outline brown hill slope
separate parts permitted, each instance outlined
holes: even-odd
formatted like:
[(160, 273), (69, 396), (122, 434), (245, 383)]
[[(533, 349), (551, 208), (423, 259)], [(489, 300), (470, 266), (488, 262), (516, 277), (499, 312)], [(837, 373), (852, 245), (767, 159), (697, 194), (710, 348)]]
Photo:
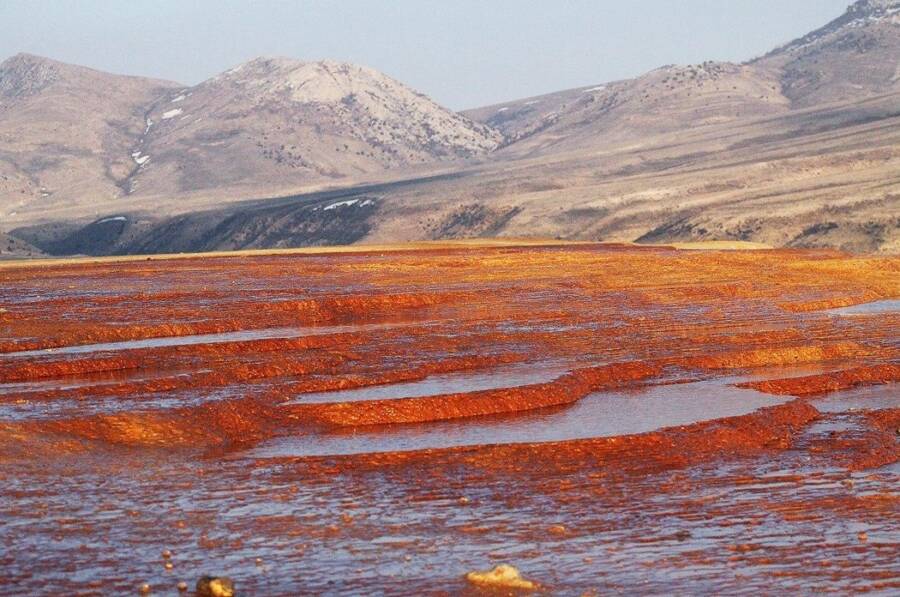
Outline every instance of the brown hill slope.
[(378, 242), (391, 238), (478, 236), (483, 235), (556, 237), (575, 239), (656, 242), (721, 239), (754, 241), (777, 246), (831, 246), (857, 252), (900, 250), (900, 92), (863, 101), (795, 111), (753, 119), (710, 125), (644, 139), (640, 146), (598, 151), (591, 146), (491, 164), (451, 180), (432, 181), (424, 189), (404, 189), (383, 205), (368, 240)]
[(85, 212), (90, 213), (91, 201), (117, 197), (135, 165), (129, 154), (135, 139), (139, 138), (144, 128), (144, 105), (175, 84), (151, 79), (114, 75), (26, 54), (20, 54), (0, 63), (0, 219), (13, 219), (17, 212), (37, 212), (58, 205), (83, 204)]
[(900, 251), (900, 93), (859, 102), (793, 111), (748, 121), (729, 122), (656, 136), (639, 147), (598, 152), (590, 148), (487, 162), (438, 176), (234, 204), (222, 208), (159, 219), (139, 212), (100, 220), (82, 228), (37, 227), (17, 230), (15, 234), (53, 253), (116, 253), (215, 250), (493, 236), (532, 237), (663, 243), (715, 239), (751, 241), (780, 246), (830, 246), (857, 252)]
[(248, 187), (336, 180), (378, 171), (447, 159), (465, 158), (491, 151), (501, 142), (499, 133), (447, 110), (422, 95), (375, 70), (339, 62), (304, 62), (283, 58), (259, 58), (239, 66), (191, 88), (174, 91), (155, 103), (148, 113), (148, 132), (135, 148), (136, 159), (145, 162), (131, 182), (131, 191), (141, 194), (177, 193), (236, 186)]
[(138, 138), (130, 159), (139, 167), (126, 182), (127, 200), (93, 200), (88, 210), (81, 204), (48, 204), (0, 224), (16, 229), (15, 235), (51, 253), (162, 252), (490, 236), (507, 236), (651, 242), (746, 240), (781, 246), (833, 246), (853, 251), (900, 251), (900, 89), (897, 85), (898, 0), (860, 0), (835, 22), (746, 64), (715, 63), (663, 67), (636, 79), (571, 90), (466, 112), (471, 120), (453, 115), (375, 71), (337, 63), (302, 63), (285, 59), (257, 59), (192, 88), (168, 89), (146, 109), (145, 133)]
[(789, 110), (789, 101), (780, 93), (779, 70), (763, 66), (707, 62), (699, 65), (662, 67), (636, 79), (583, 88), (467, 111), (466, 115), (501, 130), (507, 138), (505, 152), (517, 155), (539, 152), (546, 153), (587, 146), (618, 147), (638, 143), (647, 138), (674, 131), (780, 113)]
[(637, 78), (558, 92), (466, 111), (467, 116), (499, 129), (506, 136), (507, 153), (520, 154), (593, 145), (604, 148), (630, 145), (661, 133), (785, 112), (790, 109), (863, 99), (900, 90), (900, 0), (860, 0), (849, 7), (845, 14), (828, 24), (761, 57), (744, 64), (713, 62), (684, 66), (666, 66)]
[(421, 94), (372, 69), (336, 62), (307, 63), (281, 58), (257, 58), (193, 87), (132, 77), (121, 77), (28, 55), (18, 55), (0, 65), (0, 225), (71, 217), (92, 217), (113, 209), (155, 209), (161, 201), (199, 192), (214, 192), (217, 200), (248, 197), (278, 189), (351, 182), (359, 176), (444, 160), (464, 159), (490, 151), (500, 144), (500, 133), (443, 108)]
[(752, 63), (756, 65), (781, 70), (782, 92), (791, 100), (792, 105), (800, 107), (848, 100), (900, 90), (900, 0), (859, 0), (849, 7), (843, 15), (824, 26), (775, 50)]

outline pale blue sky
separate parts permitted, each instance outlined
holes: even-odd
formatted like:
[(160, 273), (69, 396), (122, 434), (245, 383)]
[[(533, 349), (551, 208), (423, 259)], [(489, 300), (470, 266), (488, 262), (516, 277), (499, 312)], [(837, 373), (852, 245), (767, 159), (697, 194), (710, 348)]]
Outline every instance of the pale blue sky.
[(851, 0), (394, 0), (293, 0), (0, 0), (0, 60), (19, 52), (28, 52), (113, 72), (159, 77), (193, 84), (257, 55), (282, 55), (308, 60), (327, 58), (350, 61), (377, 68), (456, 110), (569, 88), (631, 77), (668, 63), (694, 63), (709, 59), (743, 61), (818, 27), (841, 14)]

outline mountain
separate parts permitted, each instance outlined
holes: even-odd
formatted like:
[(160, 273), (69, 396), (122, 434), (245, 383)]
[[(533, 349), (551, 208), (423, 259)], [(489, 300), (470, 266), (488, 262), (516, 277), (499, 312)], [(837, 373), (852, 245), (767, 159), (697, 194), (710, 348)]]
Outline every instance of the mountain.
[(21, 53), (0, 64), (0, 214), (9, 222), (97, 215), (107, 210), (160, 208), (164, 202), (195, 193), (244, 198), (273, 189), (351, 182), (355, 177), (441, 161), (465, 159), (491, 151), (501, 143), (500, 133), (443, 107), (376, 70), (339, 62), (303, 62), (282, 58), (258, 58), (192, 87), (162, 81), (113, 75)]
[(241, 65), (196, 86), (172, 91), (152, 104), (147, 113), (147, 132), (134, 147), (135, 157), (143, 164), (131, 181), (129, 191), (148, 194), (175, 193), (240, 185), (264, 185), (278, 181), (308, 182), (318, 180), (333, 181), (362, 174), (449, 159), (468, 158), (497, 148), (501, 136), (495, 131), (448, 110), (384, 74), (368, 68), (340, 62), (302, 62), (285, 58), (259, 58)]
[(788, 111), (782, 114), (680, 131), (645, 139), (641, 146), (599, 151), (594, 147), (516, 157), (497, 151), (492, 159), (436, 175), (251, 201), (235, 202), (163, 218), (134, 212), (107, 216), (91, 222), (59, 222), (16, 229), (13, 234), (52, 254), (107, 254), (183, 252), (355, 243), (381, 243), (465, 237), (529, 237), (657, 243), (716, 240), (751, 241), (776, 246), (823, 246), (855, 252), (900, 252), (900, 93), (863, 101)]
[(630, 145), (652, 136), (674, 131), (781, 113), (789, 110), (789, 101), (780, 93), (778, 71), (767, 66), (744, 65), (716, 62), (707, 62), (695, 65), (662, 67), (636, 79), (607, 83), (466, 111), (466, 116), (496, 128), (505, 135), (507, 151), (518, 154), (539, 151), (556, 151), (599, 144), (606, 148), (617, 145)]
[(823, 27), (778, 48), (752, 63), (781, 70), (782, 93), (797, 107), (857, 99), (874, 94), (881, 94), (900, 89), (900, 0), (860, 0), (848, 8), (844, 14)]
[(91, 201), (118, 196), (135, 165), (129, 154), (134, 141), (144, 129), (144, 106), (176, 84), (151, 79), (114, 75), (26, 54), (20, 54), (0, 63), (0, 217), (12, 218), (16, 212), (31, 211), (36, 213), (56, 205), (84, 204), (89, 211)]
[(850, 6), (844, 14), (823, 27), (744, 64), (710, 61), (695, 65), (662, 67), (638, 78), (590, 86), (464, 111), (464, 115), (502, 131), (509, 152), (556, 151), (598, 143), (605, 147), (633, 144), (662, 133), (784, 113), (790, 110), (844, 101), (852, 101), (900, 90), (900, 0), (860, 0)]
[[(701, 240), (753, 241), (776, 246), (828, 246), (855, 252), (900, 252), (900, 0), (860, 0), (827, 25), (744, 64), (716, 62), (658, 68), (637, 78), (582, 87), (453, 114), (379, 72), (347, 64), (260, 57), (191, 88), (160, 83), (127, 108), (128, 127), (110, 127), (108, 117), (85, 121), (121, 132), (107, 161), (120, 165), (113, 176), (98, 177), (118, 192), (103, 194), (78, 185), (94, 162), (77, 163), (55, 144), (56, 130), (40, 129), (40, 103), (32, 135), (47, 140), (31, 155), (36, 164), (65, 157), (73, 166), (48, 195), (0, 221), (1, 229), (49, 254), (96, 254), (215, 250), (490, 236), (534, 237), (662, 243)], [(21, 112), (43, 97), (45, 76), (0, 79), (8, 110)], [(1, 144), (0, 166), (22, 169), (22, 156)], [(0, 193), (0, 213), (15, 194)], [(81, 101), (73, 96), (60, 98), (60, 107)], [(102, 149), (76, 155), (100, 159)], [(9, 125), (0, 111), (0, 135)]]

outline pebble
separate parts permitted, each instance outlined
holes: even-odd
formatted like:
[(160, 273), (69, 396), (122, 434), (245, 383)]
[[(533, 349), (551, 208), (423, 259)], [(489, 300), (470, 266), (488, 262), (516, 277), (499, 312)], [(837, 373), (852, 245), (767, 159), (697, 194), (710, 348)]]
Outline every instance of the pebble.
[(458, 498), (457, 502), (461, 505), (465, 505), (469, 503), (470, 501), (468, 497), (463, 496)]
[(465, 576), (466, 580), (475, 585), (531, 590), (535, 589), (537, 585), (532, 581), (522, 578), (519, 570), (512, 566), (507, 564), (501, 564), (488, 571), (476, 571), (470, 572)]
[(234, 583), (229, 577), (221, 577), (203, 576), (198, 581), (196, 587), (196, 593), (197, 597), (234, 597)]
[(187, 582), (181, 581), (177, 584), (177, 588), (179, 592), (186, 592), (188, 588)]
[(164, 566), (166, 570), (172, 570), (173, 568), (173, 566), (172, 562), (166, 561), (168, 562), (165, 562)]
[(862, 532), (858, 533), (858, 538), (860, 542), (866, 542), (868, 538), (868, 536), (866, 532)]
[(162, 557), (165, 559), (170, 559), (172, 555), (172, 554), (170, 550), (167, 549), (162, 552)]
[(151, 590), (151, 586), (147, 583), (144, 583), (140, 585), (139, 589), (139, 593), (143, 595), (145, 595), (150, 594)]

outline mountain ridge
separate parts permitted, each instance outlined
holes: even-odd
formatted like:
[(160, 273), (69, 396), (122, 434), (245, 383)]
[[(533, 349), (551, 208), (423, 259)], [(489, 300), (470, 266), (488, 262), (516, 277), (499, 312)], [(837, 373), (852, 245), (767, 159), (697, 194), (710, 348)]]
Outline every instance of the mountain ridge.
[[(32, 142), (25, 159), (0, 143), (0, 226), (42, 250), (90, 253), (281, 246), (492, 235), (537, 236), (624, 241), (752, 240), (774, 245), (839, 247), (855, 251), (899, 250), (900, 233), (900, 0), (859, 0), (833, 21), (764, 55), (742, 63), (708, 61), (692, 65), (666, 65), (635, 78), (576, 88), (454, 113), (375, 69), (334, 61), (303, 61), (280, 57), (257, 57), (191, 87), (161, 81), (150, 98), (145, 79), (106, 79), (138, 90), (123, 95), (141, 100), (116, 106), (116, 119), (94, 117), (96, 147)], [(55, 172), (55, 159), (71, 172), (80, 166), (103, 167), (102, 185), (82, 184), (70, 176), (66, 192), (44, 185), (43, 172)], [(41, 87), (56, 75), (37, 71), (25, 98), (42, 98)], [(30, 203), (7, 192), (16, 185), (30, 186)], [(15, 138), (9, 133), (0, 110), (0, 141)], [(32, 119), (28, 125), (46, 133), (45, 122)], [(110, 149), (117, 159), (97, 162)]]
[[(194, 86), (171, 92), (148, 111), (148, 131), (137, 150), (141, 168), (129, 191), (139, 184), (156, 194), (188, 191), (239, 183), (254, 178), (275, 177), (329, 180), (434, 161), (468, 158), (495, 149), (501, 138), (492, 130), (442, 108), (422, 94), (373, 69), (336, 61), (305, 62), (281, 57), (261, 57), (246, 62)], [(178, 174), (189, 169), (188, 177)]]
[(12, 218), (26, 209), (35, 214), (82, 203), (84, 210), (128, 197), (139, 203), (160, 196), (229, 189), (244, 197), (257, 189), (334, 183), (372, 175), (393, 168), (411, 168), (440, 161), (469, 159), (493, 150), (502, 142), (499, 132), (439, 106), (428, 97), (371, 68), (334, 61), (307, 62), (281, 57), (261, 57), (247, 61), (194, 86), (109, 73), (28, 54), (19, 54), (0, 63), (0, 139), (7, 142), (0, 146), (0, 215)]
[(775, 48), (761, 58), (781, 53), (812, 43), (826, 36), (846, 27), (861, 26), (884, 19), (889, 19), (893, 22), (900, 22), (900, 0), (858, 0), (849, 6), (843, 14), (822, 27)]

